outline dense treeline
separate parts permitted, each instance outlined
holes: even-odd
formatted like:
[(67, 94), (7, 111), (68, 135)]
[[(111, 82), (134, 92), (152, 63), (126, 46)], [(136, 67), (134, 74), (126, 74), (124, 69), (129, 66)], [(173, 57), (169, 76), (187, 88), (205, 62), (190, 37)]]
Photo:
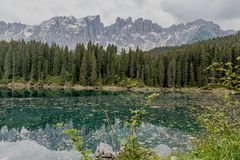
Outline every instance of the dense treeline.
[(238, 63), (235, 58), (240, 55), (240, 33), (236, 35), (200, 42), (194, 44), (165, 50), (158, 53), (145, 53), (138, 49), (135, 51), (130, 50), (126, 52), (125, 50), (118, 54), (116, 46), (110, 45), (105, 49), (101, 46), (90, 43), (85, 47), (83, 44), (78, 44), (74, 50), (70, 50), (66, 47), (61, 47), (54, 44), (50, 46), (49, 45), (34, 41), (27, 42), (21, 41), (13, 41), (9, 42), (3, 41), (0, 42), (0, 77), (1, 83), (13, 82), (54, 83), (65, 83), (78, 84), (86, 86), (103, 85), (127, 85), (132, 84), (141, 86), (145, 85), (149, 86), (168, 87), (203, 86), (212, 81), (209, 77), (216, 76), (222, 76), (211, 71), (204, 70), (213, 62), (225, 62), (230, 61), (234, 64)]

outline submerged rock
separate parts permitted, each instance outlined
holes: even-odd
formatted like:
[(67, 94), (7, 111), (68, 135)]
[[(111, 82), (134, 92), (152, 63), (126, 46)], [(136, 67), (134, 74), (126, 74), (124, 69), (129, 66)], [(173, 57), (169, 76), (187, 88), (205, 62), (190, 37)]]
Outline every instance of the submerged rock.
[(170, 155), (172, 150), (171, 151), (171, 147), (170, 149), (167, 145), (163, 144), (161, 144), (157, 146), (154, 148), (155, 153), (160, 157), (166, 157)]
[(177, 160), (177, 157), (176, 156), (172, 156), (171, 159), (172, 160)]
[(110, 145), (106, 144), (101, 142), (99, 146), (97, 148), (95, 152), (96, 159), (97, 158), (103, 160), (110, 160), (114, 158), (115, 156), (116, 158), (116, 153), (115, 153)]

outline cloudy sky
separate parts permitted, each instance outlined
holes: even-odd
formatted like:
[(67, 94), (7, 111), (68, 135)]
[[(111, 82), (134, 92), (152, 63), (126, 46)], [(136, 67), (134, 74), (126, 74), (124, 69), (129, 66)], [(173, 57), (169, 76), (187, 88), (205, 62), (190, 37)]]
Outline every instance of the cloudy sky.
[(0, 0), (0, 20), (8, 22), (19, 22), (27, 24), (37, 24), (54, 16), (68, 16), (72, 15), (78, 18), (90, 15), (100, 15), (103, 22), (107, 25), (113, 23), (117, 17), (121, 17), (125, 18), (130, 16), (134, 18), (142, 17), (156, 22), (165, 27), (167, 27), (175, 23), (178, 23), (192, 21), (196, 19), (202, 18), (206, 20), (210, 20), (218, 24), (225, 29), (231, 29), (240, 30), (240, 0)]

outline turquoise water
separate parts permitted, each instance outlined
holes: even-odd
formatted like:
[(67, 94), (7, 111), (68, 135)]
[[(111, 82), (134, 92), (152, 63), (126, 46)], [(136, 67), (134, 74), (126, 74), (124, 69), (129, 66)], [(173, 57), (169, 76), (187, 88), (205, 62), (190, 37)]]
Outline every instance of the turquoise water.
[[(57, 122), (64, 124), (64, 128), (75, 128), (79, 130), (81, 135), (84, 139), (86, 148), (93, 148), (94, 151), (96, 147), (101, 142), (113, 145), (116, 150), (120, 148), (121, 144), (128, 135), (128, 130), (124, 122), (129, 119), (131, 115), (129, 109), (136, 109), (144, 105), (144, 98), (151, 93), (114, 92), (90, 91), (58, 90), (15, 90), (1, 89), (0, 94), (0, 155), (8, 153), (10, 154), (12, 149), (17, 146), (28, 149), (35, 145), (38, 149), (44, 146), (44, 153), (51, 156), (66, 152), (72, 149), (71, 144), (66, 135), (63, 134), (63, 128), (56, 127)], [(161, 93), (160, 95), (147, 110), (148, 112), (147, 116), (143, 118), (143, 123), (137, 129), (137, 133), (139, 138), (139, 142), (146, 147), (153, 148), (160, 144), (165, 144), (171, 147), (177, 148), (180, 150), (186, 150), (189, 146), (189, 140), (191, 136), (199, 132), (199, 127), (194, 116), (188, 113), (192, 107), (200, 107), (202, 105), (213, 105), (217, 103), (219, 99), (212, 97), (210, 93), (198, 93), (194, 94), (186, 93)], [(114, 143), (112, 143), (112, 133), (108, 122), (114, 129)], [(19, 156), (25, 159), (23, 151), (19, 151)], [(2, 148), (5, 148), (5, 151), (1, 153)], [(109, 120), (105, 117), (107, 112)], [(6, 152), (6, 147), (9, 148)]]

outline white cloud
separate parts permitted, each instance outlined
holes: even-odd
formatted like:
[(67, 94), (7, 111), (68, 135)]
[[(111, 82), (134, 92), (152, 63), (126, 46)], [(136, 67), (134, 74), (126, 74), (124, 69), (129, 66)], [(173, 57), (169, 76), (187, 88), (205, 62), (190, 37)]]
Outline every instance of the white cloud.
[(135, 19), (141, 17), (152, 20), (165, 27), (172, 25), (173, 23), (177, 23), (191, 21), (200, 18), (213, 21), (218, 23), (226, 29), (232, 28), (238, 30), (240, 29), (240, 8), (239, 10), (240, 0), (167, 0), (0, 0), (0, 19), (9, 22), (19, 22), (29, 24), (37, 24), (54, 16), (67, 16), (72, 15), (78, 18), (90, 15), (100, 15), (105, 24), (110, 24), (114, 22), (117, 17), (122, 17), (126, 18), (130, 16)]

